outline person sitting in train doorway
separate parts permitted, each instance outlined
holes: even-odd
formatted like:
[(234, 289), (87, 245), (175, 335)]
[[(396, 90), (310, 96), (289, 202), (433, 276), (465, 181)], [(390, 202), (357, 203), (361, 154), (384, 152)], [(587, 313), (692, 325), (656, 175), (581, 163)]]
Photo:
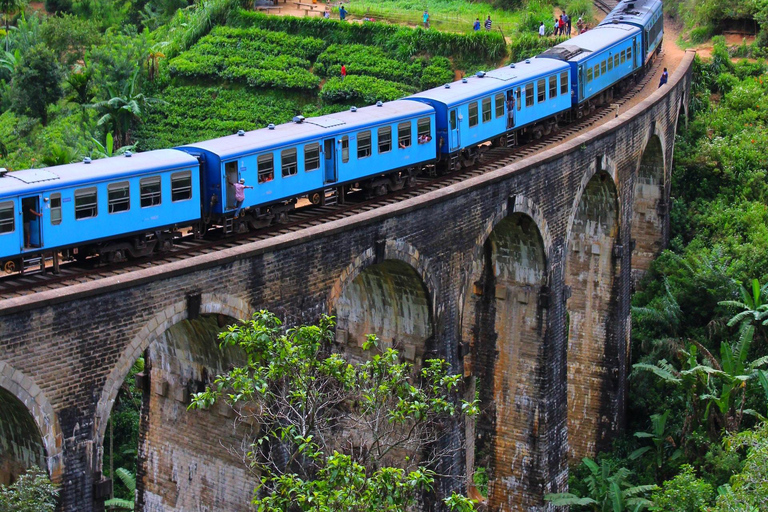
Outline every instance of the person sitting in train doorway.
[(659, 88), (664, 85), (668, 82), (668, 73), (667, 68), (664, 68), (663, 72), (661, 76), (659, 84)]
[(29, 207), (24, 209), (23, 219), (24, 235), (24, 248), (32, 248), (31, 237), (31, 223), (36, 217), (40, 219), (43, 215), (32, 208)]
[(236, 202), (235, 209), (235, 218), (239, 217), (242, 209), (242, 205), (244, 201), (244, 189), (253, 189), (254, 187), (245, 185), (245, 179), (240, 179), (238, 183), (234, 183), (233, 185), (235, 189), (235, 198)]

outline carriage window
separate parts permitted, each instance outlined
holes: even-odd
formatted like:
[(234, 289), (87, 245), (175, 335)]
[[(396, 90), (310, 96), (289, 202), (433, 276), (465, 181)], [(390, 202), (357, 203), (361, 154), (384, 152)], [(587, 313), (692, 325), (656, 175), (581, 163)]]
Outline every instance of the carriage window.
[(623, 50), (622, 51), (620, 55), (620, 61), (622, 64), (625, 63), (626, 56), (625, 53), (627, 51)]
[(274, 174), (273, 153), (258, 155), (257, 162), (257, 180), (259, 184), (271, 181), (274, 179)]
[(345, 135), (341, 139), (342, 161), (343, 163), (347, 163), (349, 160), (349, 137)]
[(175, 173), (171, 175), (171, 198), (172, 202), (188, 200), (192, 198), (192, 182), (191, 171), (185, 171), (183, 172)]
[(108, 185), (108, 212), (111, 214), (130, 210), (130, 201), (129, 182), (112, 183)]
[(400, 148), (405, 148), (411, 146), (411, 121), (407, 122), (401, 123), (398, 126), (398, 144)]
[(483, 122), (487, 122), (492, 119), (491, 98), (484, 98), (482, 101), (482, 118)]
[(316, 170), (320, 168), (320, 160), (319, 143), (312, 143), (304, 146), (305, 172)]
[(631, 47), (626, 49), (626, 57), (628, 61), (631, 61), (632, 57), (632, 51)]
[(606, 72), (606, 61), (602, 61), (601, 64), (601, 74), (605, 74)]
[(473, 103), (468, 104), (469, 124), (470, 127), (476, 126), (478, 123), (478, 107), (476, 102), (471, 102)]
[(613, 60), (614, 67), (618, 67), (620, 63), (620, 55), (617, 53), (618, 54), (614, 55)]
[(518, 87), (515, 92), (516, 107), (517, 111), (520, 111), (522, 106), (521, 101), (521, 89)]
[(94, 186), (90, 188), (75, 190), (75, 217), (77, 220), (95, 217), (97, 216), (97, 190)]
[(365, 158), (371, 156), (372, 152), (372, 148), (371, 133), (369, 130), (364, 132), (359, 132), (357, 135), (358, 147), (357, 154), (357, 158), (360, 159)]
[(431, 122), (430, 118), (422, 118), (417, 121), (417, 139), (418, 143), (422, 144), (431, 141)]
[(377, 136), (378, 134), (378, 154), (390, 152), (392, 148), (391, 127), (383, 127), (378, 129)]
[(558, 93), (557, 82), (557, 77), (558, 76), (554, 75), (549, 77), (549, 99), (557, 97)]
[(612, 70), (613, 68), (613, 57), (609, 56), (607, 62), (607, 67), (608, 71)]
[(587, 82), (588, 82), (592, 81), (593, 77), (592, 72), (592, 68), (588, 68), (587, 71)]
[(496, 118), (504, 116), (504, 94), (502, 93), (495, 96), (495, 116)]
[(560, 94), (567, 94), (568, 92), (568, 72), (564, 72), (560, 74)]
[(297, 162), (297, 150), (294, 148), (282, 150), (281, 155), (282, 177), (287, 177), (292, 176), (297, 174), (298, 167)]
[(52, 225), (57, 225), (61, 224), (62, 219), (61, 200), (61, 193), (54, 193), (50, 195), (50, 219)]
[(537, 102), (540, 103), (546, 100), (546, 79), (541, 79), (537, 81)]
[(456, 110), (454, 109), (450, 111), (450, 126), (451, 130), (456, 130), (457, 126)]
[(600, 68), (599, 64), (598, 64), (594, 66), (593, 71), (593, 75), (596, 80), (600, 75)]
[(160, 176), (155, 177), (145, 178), (140, 180), (140, 199), (142, 208), (149, 207), (153, 207), (161, 204), (161, 187)]
[(14, 204), (10, 201), (0, 203), (0, 234), (9, 233), (13, 232), (15, 229)]
[(525, 105), (526, 107), (530, 107), (534, 105), (534, 87), (533, 83), (530, 83), (525, 86)]

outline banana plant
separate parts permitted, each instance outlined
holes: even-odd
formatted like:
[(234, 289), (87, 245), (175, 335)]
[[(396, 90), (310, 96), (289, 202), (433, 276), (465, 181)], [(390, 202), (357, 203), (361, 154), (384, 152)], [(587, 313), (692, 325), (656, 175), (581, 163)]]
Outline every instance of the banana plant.
[[(665, 457), (667, 445), (670, 444), (675, 448), (675, 443), (671, 436), (666, 433), (666, 424), (671, 410), (667, 410), (662, 414), (655, 414), (651, 416), (652, 427), (651, 432), (635, 432), (634, 436), (640, 439), (650, 439), (655, 447), (656, 477), (658, 483), (663, 482), (661, 470), (666, 459)], [(677, 448), (668, 459), (673, 460), (682, 455), (681, 449)], [(652, 449), (649, 447), (645, 447), (633, 453), (633, 455), (640, 453), (641, 454)]]
[[(115, 470), (115, 474), (117, 475), (128, 490), (133, 494), (135, 494), (136, 486), (136, 477), (128, 470), (122, 467)], [(134, 511), (134, 501), (117, 498), (112, 498), (104, 502), (105, 509), (114, 509)]]
[(95, 146), (95, 148), (92, 152), (92, 157), (97, 158), (108, 158), (124, 154), (128, 151), (131, 151), (135, 148), (136, 144), (121, 147), (114, 151), (114, 139), (111, 133), (106, 134), (104, 145), (98, 140), (92, 137), (91, 139)]

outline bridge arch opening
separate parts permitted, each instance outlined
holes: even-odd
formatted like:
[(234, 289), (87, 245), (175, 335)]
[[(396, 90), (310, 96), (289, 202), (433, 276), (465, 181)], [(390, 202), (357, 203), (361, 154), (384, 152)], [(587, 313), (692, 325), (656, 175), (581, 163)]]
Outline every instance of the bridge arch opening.
[(607, 172), (602, 171), (595, 174), (586, 185), (575, 212), (567, 248), (565, 282), (570, 295), (567, 301), (567, 399), (568, 403), (567, 422), (569, 437), (569, 457), (572, 462), (593, 456), (603, 443), (610, 441), (610, 434), (617, 427), (611, 403), (618, 384), (614, 382), (611, 367), (616, 359), (617, 343), (615, 314), (617, 305), (617, 264), (614, 246), (619, 237), (618, 200), (615, 184)]
[(537, 436), (540, 363), (547, 320), (548, 296), (546, 255), (542, 235), (534, 219), (523, 213), (517, 212), (509, 215), (496, 224), (483, 246), (482, 259), (475, 263), (463, 311), (462, 339), (469, 342), (469, 356), (465, 358), (465, 375), (470, 377), (468, 395), (480, 398), (481, 416), (467, 425), (467, 471), (471, 496), (484, 496), (490, 510), (505, 509), (511, 506), (523, 509), (539, 504), (537, 497), (527, 493), (534, 460), (534, 440)]
[(46, 462), (46, 451), (42, 436), (32, 415), (23, 402), (6, 389), (0, 388), (0, 443), (0, 485), (9, 485), (13, 483), (32, 466), (36, 466), (44, 471), (48, 470)]
[(665, 224), (664, 198), (665, 186), (665, 169), (663, 148), (660, 138), (654, 134), (650, 139), (643, 153), (635, 180), (634, 187), (631, 229), (631, 235), (634, 245), (631, 256), (633, 280), (637, 282), (648, 269), (655, 256), (661, 251), (663, 245)]
[(394, 348), (400, 351), (401, 355), (418, 368), (432, 340), (433, 330), (430, 295), (420, 275), (410, 264), (394, 259), (386, 259), (380, 263), (369, 265), (363, 270), (343, 289), (334, 306), (337, 319), (336, 341), (345, 346), (344, 350), (351, 359), (361, 361), (367, 357), (362, 350), (362, 344), (367, 334), (379, 335), (381, 348)]

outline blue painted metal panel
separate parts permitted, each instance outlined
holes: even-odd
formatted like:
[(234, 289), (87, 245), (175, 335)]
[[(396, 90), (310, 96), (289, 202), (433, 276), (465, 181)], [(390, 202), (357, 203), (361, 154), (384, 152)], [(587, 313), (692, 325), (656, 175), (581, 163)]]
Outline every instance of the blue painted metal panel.
[(623, 0), (606, 17), (599, 26), (614, 26), (618, 24), (628, 24), (642, 29), (642, 49), (645, 63), (652, 57), (653, 53), (658, 47), (663, 37), (663, 9), (661, 0)]

